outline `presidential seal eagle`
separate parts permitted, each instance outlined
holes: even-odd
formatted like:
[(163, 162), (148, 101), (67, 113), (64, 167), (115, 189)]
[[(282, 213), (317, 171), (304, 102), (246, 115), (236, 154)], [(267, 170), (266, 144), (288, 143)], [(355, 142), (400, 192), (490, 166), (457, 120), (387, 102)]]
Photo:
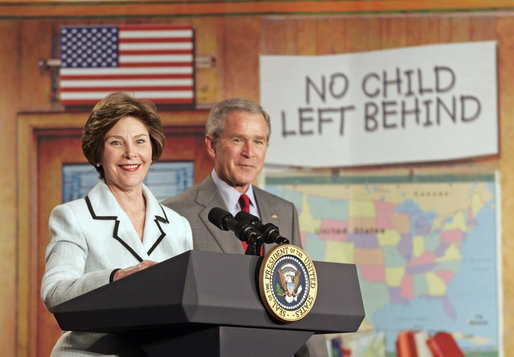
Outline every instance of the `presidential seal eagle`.
[(290, 269), (284, 269), (279, 270), (280, 282), (283, 289), (283, 293), (279, 296), (295, 297), (299, 295), (296, 291), (299, 283), (301, 273), (295, 269), (294, 270)]

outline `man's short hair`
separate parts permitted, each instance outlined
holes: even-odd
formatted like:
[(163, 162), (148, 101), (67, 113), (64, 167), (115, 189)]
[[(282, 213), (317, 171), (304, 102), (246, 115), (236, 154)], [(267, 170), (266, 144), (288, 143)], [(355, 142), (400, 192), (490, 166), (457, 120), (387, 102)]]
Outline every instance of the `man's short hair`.
[(248, 99), (235, 97), (237, 98), (233, 98), (227, 99), (215, 105), (211, 110), (208, 116), (205, 128), (205, 134), (210, 135), (213, 139), (214, 143), (217, 143), (224, 129), (225, 121), (228, 115), (233, 112), (244, 112), (254, 114), (260, 114), (264, 117), (268, 131), (267, 136), (268, 142), (271, 132), (270, 117), (260, 105)]

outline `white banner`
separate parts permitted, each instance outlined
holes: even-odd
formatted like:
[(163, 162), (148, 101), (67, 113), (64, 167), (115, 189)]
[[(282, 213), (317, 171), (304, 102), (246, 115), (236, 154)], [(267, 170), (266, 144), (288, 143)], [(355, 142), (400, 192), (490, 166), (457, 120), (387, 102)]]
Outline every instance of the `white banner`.
[(318, 56), (260, 56), (260, 102), (271, 117), (272, 134), (266, 160), (266, 164), (312, 167), (334, 167), (448, 160), (494, 154), (498, 154), (496, 41), (421, 46), (350, 54)]

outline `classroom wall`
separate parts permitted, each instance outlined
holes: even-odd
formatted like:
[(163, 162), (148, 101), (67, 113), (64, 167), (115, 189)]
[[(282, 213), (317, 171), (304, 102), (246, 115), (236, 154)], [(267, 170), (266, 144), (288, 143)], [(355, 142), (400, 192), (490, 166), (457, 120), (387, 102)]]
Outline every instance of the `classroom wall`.
[[(295, 54), (310, 55), (354, 52), (435, 43), (493, 40), (498, 41), (498, 72), (500, 137), (501, 147), (499, 156), (453, 162), (406, 166), (414, 173), (432, 173), (463, 172), (499, 169), (501, 174), (502, 204), (502, 234), (505, 352), (514, 349), (514, 282), (509, 278), (514, 272), (514, 264), (509, 257), (514, 251), (514, 241), (510, 238), (514, 232), (514, 225), (509, 218), (514, 214), (514, 200), (508, 198), (514, 195), (514, 141), (510, 139), (514, 132), (514, 18), (513, 5), (503, 1), (473, 2), (479, 9), (484, 4), (489, 4), (488, 10), (479, 12), (463, 5), (461, 11), (455, 12), (441, 8), (436, 10), (427, 2), (417, 2), (419, 6), (400, 13), (401, 8), (382, 10), (379, 2), (366, 2), (370, 7), (358, 10), (359, 2), (354, 2), (354, 10), (340, 9), (336, 3), (304, 13), (291, 2), (284, 10), (282, 2), (271, 2), (265, 5), (268, 11), (257, 11), (249, 5), (247, 9), (218, 6), (215, 14), (206, 4), (195, 8), (175, 14), (171, 10), (155, 9), (148, 5), (139, 5), (139, 11), (128, 14), (128, 6), (110, 7), (108, 11), (98, 12), (98, 6), (92, 6), (89, 17), (87, 5), (78, 9), (70, 6), (63, 11), (59, 8), (53, 12), (40, 6), (46, 2), (39, 1), (30, 6), (25, 4), (8, 8), (0, 5), (0, 41), (0, 107), (0, 150), (3, 154), (0, 163), (0, 262), (1, 271), (0, 284), (0, 356), (28, 355), (29, 346), (20, 343), (17, 339), (19, 295), (23, 290), (23, 281), (18, 281), (19, 234), (31, 218), (17, 217), (20, 196), (17, 171), (18, 133), (18, 112), (58, 112), (62, 110), (58, 104), (52, 101), (51, 72), (41, 70), (38, 65), (39, 60), (51, 58), (60, 24), (77, 24), (162, 23), (191, 23), (196, 31), (197, 56), (213, 57), (216, 61), (214, 67), (197, 69), (197, 99), (199, 107), (207, 107), (212, 103), (231, 96), (242, 96), (259, 101), (258, 54)], [(399, 166), (372, 168), (380, 173)], [(274, 13), (272, 5), (280, 6), (281, 12)], [(356, 167), (341, 172), (360, 170)], [(73, 14), (80, 14), (81, 18), (74, 18)], [(141, 17), (137, 14), (155, 14)], [(423, 9), (433, 10), (427, 13)]]

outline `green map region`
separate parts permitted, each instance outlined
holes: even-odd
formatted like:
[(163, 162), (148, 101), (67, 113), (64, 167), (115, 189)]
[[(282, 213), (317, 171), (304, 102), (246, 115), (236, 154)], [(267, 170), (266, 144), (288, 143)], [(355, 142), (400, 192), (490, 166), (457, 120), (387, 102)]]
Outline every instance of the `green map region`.
[(441, 331), (450, 332), (465, 354), (496, 356), (501, 349), (501, 287), (499, 218), (496, 175), (492, 174), (453, 176), (376, 176), (354, 177), (266, 175), (265, 190), (295, 203), (299, 213), (301, 235), (305, 250), (313, 260), (356, 264), (366, 315), (363, 326), (385, 335), (387, 353), (394, 351), (398, 333), (403, 330), (422, 330), (431, 334)]

